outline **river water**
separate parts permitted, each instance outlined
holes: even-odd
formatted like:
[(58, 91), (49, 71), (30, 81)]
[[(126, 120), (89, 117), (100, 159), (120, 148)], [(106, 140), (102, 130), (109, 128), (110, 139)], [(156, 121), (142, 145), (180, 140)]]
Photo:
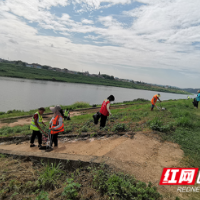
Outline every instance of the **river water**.
[[(0, 77), (0, 111), (4, 112), (10, 110), (16, 109), (17, 110), (22, 110), (26, 111), (40, 107), (47, 107), (53, 105), (70, 105), (78, 101), (82, 101), (87, 102), (91, 104), (101, 104), (103, 100), (111, 94), (115, 96), (116, 102), (120, 102), (127, 101), (139, 98), (142, 98), (150, 100), (157, 91), (151, 91), (121, 88), (116, 87), (102, 86), (83, 84), (67, 83), (46, 81), (32, 80), (21, 79), (13, 78)], [(176, 99), (185, 99), (188, 97), (186, 95), (166, 93), (159, 92), (161, 95), (161, 100)]]

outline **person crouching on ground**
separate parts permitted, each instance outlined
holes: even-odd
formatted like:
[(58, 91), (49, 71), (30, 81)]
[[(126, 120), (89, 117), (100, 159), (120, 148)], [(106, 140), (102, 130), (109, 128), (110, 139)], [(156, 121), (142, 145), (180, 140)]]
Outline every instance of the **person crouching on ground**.
[(58, 133), (63, 132), (64, 132), (64, 116), (63, 111), (59, 105), (58, 105), (54, 107), (50, 107), (50, 110), (54, 113), (52, 118), (50, 122), (50, 131), (51, 129), (50, 136), (51, 136), (50, 141), (50, 145), (52, 149), (52, 147), (53, 143), (55, 148), (56, 147), (58, 146)]
[(30, 129), (33, 130), (30, 143), (30, 147), (35, 147), (34, 141), (36, 136), (38, 137), (38, 147), (41, 147), (42, 145), (42, 135), (40, 131), (41, 131), (45, 134), (46, 134), (42, 129), (41, 127), (42, 123), (45, 127), (46, 126), (43, 121), (42, 114), (44, 113), (45, 109), (42, 107), (37, 110), (39, 111), (35, 113), (33, 117), (31, 122)]
[(151, 101), (151, 105), (152, 103), (151, 107), (151, 111), (153, 111), (153, 107), (154, 108), (157, 101), (158, 100), (161, 102), (160, 98), (159, 100), (160, 94), (155, 94), (157, 95), (154, 95)]
[(110, 95), (102, 104), (100, 111), (101, 114), (100, 127), (101, 128), (105, 127), (107, 118), (109, 115), (112, 115), (110, 109), (110, 102), (114, 101), (115, 99), (116, 98), (112, 95)]

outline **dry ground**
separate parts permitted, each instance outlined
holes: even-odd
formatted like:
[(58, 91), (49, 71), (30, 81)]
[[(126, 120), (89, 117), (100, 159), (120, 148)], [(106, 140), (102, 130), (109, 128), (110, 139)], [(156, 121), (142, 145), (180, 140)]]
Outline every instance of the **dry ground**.
[[(180, 148), (178, 144), (167, 142), (160, 142), (159, 138), (155, 137), (154, 133), (150, 133), (143, 134), (142, 132), (134, 135), (133, 140), (126, 136), (118, 137), (120, 136), (108, 137), (104, 137), (96, 139), (92, 138), (85, 141), (79, 141), (75, 140), (69, 141), (59, 139), (59, 147), (53, 150), (52, 153), (65, 154), (74, 154), (79, 155), (98, 156), (99, 159), (112, 167), (116, 168), (118, 170), (135, 176), (137, 180), (143, 181), (147, 183), (150, 181), (156, 186), (158, 187), (158, 191), (162, 194), (167, 195), (166, 199), (170, 199), (173, 194), (173, 200), (177, 193), (177, 187), (175, 186), (172, 187), (168, 186), (163, 187), (159, 185), (162, 169), (165, 167), (177, 167), (181, 165), (180, 162), (183, 157), (183, 152)], [(37, 147), (31, 148), (29, 146), (29, 142), (25, 142), (19, 145), (13, 144), (9, 145), (3, 144), (0, 145), (0, 149), (24, 152), (37, 152), (41, 151)]]

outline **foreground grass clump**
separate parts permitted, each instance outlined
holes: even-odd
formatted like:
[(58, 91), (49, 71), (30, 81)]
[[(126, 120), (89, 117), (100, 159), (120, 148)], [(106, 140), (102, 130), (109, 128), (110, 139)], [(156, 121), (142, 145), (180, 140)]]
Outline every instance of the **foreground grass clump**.
[(106, 193), (112, 199), (120, 200), (133, 199), (138, 200), (142, 199), (157, 200), (162, 199), (162, 197), (157, 191), (156, 187), (151, 187), (152, 185), (150, 182), (147, 186), (144, 182), (136, 181), (133, 177), (128, 175), (124, 175), (123, 173), (119, 174), (111, 173), (111, 174), (104, 168), (101, 169), (97, 169), (93, 171), (93, 186), (94, 188), (99, 190), (102, 194)]
[(128, 130), (129, 129), (127, 125), (123, 123), (117, 123), (113, 126), (112, 131), (115, 132), (123, 132)]
[(67, 179), (67, 181), (66, 188), (65, 186), (63, 193), (62, 191), (62, 196), (66, 197), (67, 199), (72, 200), (78, 196), (78, 191), (81, 186), (81, 184), (73, 182), (74, 181), (71, 177), (71, 179)]
[(156, 188), (151, 186), (150, 182), (147, 186), (145, 183), (138, 181), (131, 176), (113, 172), (108, 168), (104, 166), (95, 167), (91, 166), (82, 168), (72, 169), (69, 171), (65, 170), (64, 164), (46, 164), (36, 161), (25, 161), (8, 158), (0, 155), (0, 199), (24, 199), (29, 200), (33, 199), (38, 200), (49, 200), (53, 199), (64, 200), (66, 199), (77, 200), (89, 199), (94, 200), (99, 200), (106, 199), (104, 200), (114, 199), (118, 200), (133, 199), (139, 200), (142, 199), (161, 200), (162, 196), (157, 192)]
[(156, 131), (165, 132), (165, 133), (168, 132), (173, 129), (173, 124), (171, 123), (169, 123), (165, 125), (164, 124), (160, 119), (156, 117), (157, 118), (155, 118), (151, 121), (149, 122), (149, 126), (151, 129)]
[(60, 179), (61, 175), (63, 175), (64, 172), (60, 169), (60, 165), (59, 163), (56, 167), (56, 165), (52, 163), (51, 164), (47, 164), (44, 169), (40, 174), (39, 178), (38, 179), (38, 186), (43, 189), (49, 190), (50, 189), (54, 189), (58, 184), (58, 180)]

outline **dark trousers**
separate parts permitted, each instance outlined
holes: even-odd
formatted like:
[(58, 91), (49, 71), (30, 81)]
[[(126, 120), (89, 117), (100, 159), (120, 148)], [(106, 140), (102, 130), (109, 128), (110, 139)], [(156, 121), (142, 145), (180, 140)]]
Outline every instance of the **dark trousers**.
[(198, 107), (198, 100), (197, 102), (196, 98), (194, 98), (193, 103), (193, 104), (197, 109)]
[(30, 143), (33, 144), (35, 140), (36, 135), (38, 138), (38, 142), (40, 146), (42, 143), (42, 135), (40, 131), (35, 131), (33, 130)]
[(101, 114), (100, 127), (101, 128), (105, 127), (107, 119), (107, 116), (106, 116), (102, 114)]
[(55, 148), (56, 147), (58, 146), (58, 133), (56, 134), (51, 134), (51, 141), (50, 145), (52, 148), (53, 143)]

